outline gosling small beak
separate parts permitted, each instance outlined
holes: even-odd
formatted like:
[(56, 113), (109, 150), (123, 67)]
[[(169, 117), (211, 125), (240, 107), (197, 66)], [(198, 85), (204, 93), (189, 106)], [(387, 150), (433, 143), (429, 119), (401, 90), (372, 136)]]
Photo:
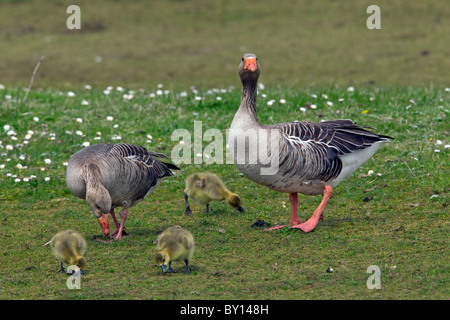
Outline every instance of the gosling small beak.
[(162, 266), (161, 264), (161, 268), (162, 272), (164, 272), (165, 274), (167, 267), (164, 263)]
[(250, 58), (246, 58), (245, 61), (244, 69), (251, 72), (255, 72), (258, 68), (258, 67), (256, 63), (256, 58), (254, 57), (248, 57)]
[(102, 214), (102, 216), (98, 218), (98, 220), (102, 228), (105, 235), (108, 236), (109, 236), (110, 233), (109, 224), (108, 214)]
[(241, 206), (238, 208), (239, 213), (240, 212), (245, 212), (244, 208)]

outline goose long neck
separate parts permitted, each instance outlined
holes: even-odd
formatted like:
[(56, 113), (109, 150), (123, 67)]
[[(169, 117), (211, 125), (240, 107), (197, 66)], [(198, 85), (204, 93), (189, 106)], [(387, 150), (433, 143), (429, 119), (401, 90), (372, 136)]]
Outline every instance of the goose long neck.
[(256, 105), (257, 91), (257, 87), (256, 89), (257, 82), (255, 81), (244, 80), (243, 82), (242, 80), (243, 87), (243, 91), (241, 103), (241, 107), (239, 108), (244, 108), (246, 112), (250, 115), (257, 121)]

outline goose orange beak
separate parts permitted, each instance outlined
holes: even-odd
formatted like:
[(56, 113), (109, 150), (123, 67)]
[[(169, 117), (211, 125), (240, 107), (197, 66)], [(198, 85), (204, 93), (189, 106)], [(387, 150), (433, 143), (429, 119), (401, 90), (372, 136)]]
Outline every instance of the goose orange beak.
[(256, 58), (252, 57), (248, 57), (250, 58), (246, 58), (245, 61), (244, 69), (248, 71), (255, 72), (258, 68), (257, 64), (256, 63)]
[(110, 231), (109, 226), (108, 214), (102, 214), (102, 216), (98, 218), (98, 220), (102, 228), (105, 235), (108, 236), (109, 236)]

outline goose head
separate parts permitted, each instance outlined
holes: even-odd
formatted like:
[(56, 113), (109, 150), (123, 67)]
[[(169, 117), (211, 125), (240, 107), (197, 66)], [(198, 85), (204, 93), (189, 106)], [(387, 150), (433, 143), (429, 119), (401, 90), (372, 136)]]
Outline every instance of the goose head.
[(239, 74), (242, 82), (249, 81), (256, 82), (260, 74), (260, 67), (259, 65), (257, 56), (253, 54), (249, 53), (243, 55), (241, 62), (239, 66)]
[(70, 262), (71, 265), (75, 265), (79, 267), (80, 269), (84, 269), (86, 265), (86, 261), (84, 257), (80, 256), (75, 256), (77, 257), (71, 257)]
[(241, 205), (241, 200), (239, 196), (235, 194), (232, 194), (227, 200), (228, 204), (233, 207), (237, 209), (237, 210), (241, 212), (245, 212), (244, 208)]
[(102, 228), (105, 235), (108, 236), (110, 232), (109, 225), (108, 214), (110, 213), (112, 205), (112, 201), (108, 191), (101, 185), (97, 185), (96, 189), (89, 190), (88, 188), (86, 195), (86, 200), (100, 224)]
[(161, 269), (163, 272), (167, 272), (169, 267), (170, 260), (170, 256), (169, 255), (165, 250), (160, 250), (162, 251), (157, 252), (155, 256), (155, 261), (157, 265), (161, 267)]

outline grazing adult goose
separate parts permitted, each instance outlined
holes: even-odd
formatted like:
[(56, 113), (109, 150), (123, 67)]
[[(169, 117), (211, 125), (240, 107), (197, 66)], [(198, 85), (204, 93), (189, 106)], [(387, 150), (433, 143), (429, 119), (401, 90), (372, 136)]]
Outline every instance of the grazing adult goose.
[[(228, 132), (228, 141), (233, 159), (240, 171), (251, 180), (277, 191), (290, 194), (291, 214), (290, 224), (292, 228), (297, 228), (309, 233), (315, 228), (319, 220), (323, 218), (323, 212), (332, 192), (332, 188), (336, 187), (340, 181), (351, 174), (374, 154), (390, 137), (369, 131), (367, 127), (360, 127), (350, 120), (336, 120), (317, 123), (305, 122), (292, 122), (263, 126), (259, 124), (256, 111), (257, 83), (260, 72), (260, 68), (257, 57), (253, 54), (245, 54), (242, 58), (239, 68), (239, 73), (243, 87), (243, 91), (241, 103)], [(298, 219), (297, 206), (298, 202), (297, 193), (308, 195), (316, 195), (323, 194), (323, 198), (320, 204), (310, 219), (303, 223)], [(275, 230), (285, 225), (271, 227), (266, 230)]]
[(174, 272), (171, 267), (171, 263), (174, 261), (184, 261), (186, 266), (185, 274), (190, 273), (189, 266), (189, 261), (192, 257), (195, 246), (194, 237), (190, 232), (178, 226), (174, 226), (168, 228), (157, 237), (157, 252), (155, 256), (155, 263), (160, 266), (163, 272)]
[[(86, 200), (100, 224), (106, 237), (110, 234), (108, 218), (108, 214), (112, 215), (116, 228), (115, 232), (110, 236), (117, 240), (127, 233), (124, 230), (124, 224), (127, 217), (128, 209), (137, 204), (158, 187), (162, 180), (166, 177), (173, 175), (170, 169), (179, 169), (176, 165), (159, 161), (154, 157), (167, 158), (162, 154), (153, 152), (139, 146), (125, 143), (117, 144), (98, 144), (87, 147), (75, 153), (69, 160), (66, 175), (66, 182), (69, 189), (75, 196)], [(115, 207), (122, 207), (120, 214), (120, 226), (114, 212)]]
[(205, 212), (209, 214), (209, 205), (212, 200), (219, 201), (226, 200), (227, 203), (241, 212), (245, 211), (241, 204), (241, 200), (239, 196), (228, 189), (220, 178), (220, 177), (213, 173), (207, 172), (200, 173), (194, 173), (188, 176), (185, 181), (186, 187), (184, 191), (185, 203), (185, 208), (184, 215), (193, 215), (189, 205), (188, 198), (190, 197), (200, 204), (205, 204), (206, 208)]
[(51, 240), (44, 245), (50, 244), (54, 255), (61, 263), (59, 272), (65, 272), (63, 264), (64, 263), (71, 265), (77, 265), (81, 270), (81, 275), (84, 268), (85, 268), (86, 262), (84, 256), (86, 249), (86, 242), (82, 235), (76, 231), (70, 230), (62, 231), (53, 236)]

